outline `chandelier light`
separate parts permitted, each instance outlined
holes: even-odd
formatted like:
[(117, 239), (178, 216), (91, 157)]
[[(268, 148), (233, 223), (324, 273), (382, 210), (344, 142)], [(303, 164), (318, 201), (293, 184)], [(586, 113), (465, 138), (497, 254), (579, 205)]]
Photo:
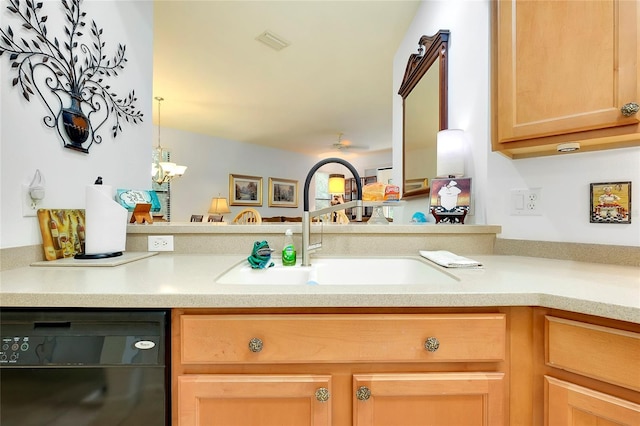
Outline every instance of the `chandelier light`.
[(173, 178), (182, 176), (185, 172), (188, 166), (179, 165), (173, 162), (163, 161), (166, 152), (161, 146), (160, 140), (161, 126), (161, 111), (160, 113), (161, 102), (165, 99), (161, 97), (154, 97), (158, 102), (158, 144), (155, 150), (155, 157), (152, 163), (152, 180), (156, 183), (160, 185), (171, 181)]

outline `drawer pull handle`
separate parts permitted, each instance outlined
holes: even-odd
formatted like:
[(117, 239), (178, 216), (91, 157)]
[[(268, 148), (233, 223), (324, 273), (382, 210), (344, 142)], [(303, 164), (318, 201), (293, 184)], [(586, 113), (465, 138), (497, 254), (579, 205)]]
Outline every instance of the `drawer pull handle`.
[(261, 339), (257, 338), (252, 338), (249, 342), (248, 346), (250, 350), (250, 351), (255, 353), (260, 352), (263, 348), (263, 343)]
[(315, 395), (316, 399), (320, 402), (324, 402), (328, 401), (330, 396), (329, 391), (327, 388), (323, 387), (316, 389)]
[(438, 349), (440, 344), (437, 338), (435, 337), (431, 337), (427, 338), (424, 344), (425, 349), (429, 352), (436, 352)]
[(364, 386), (360, 386), (356, 391), (356, 395), (357, 399), (361, 401), (365, 401), (369, 399), (371, 396), (371, 391), (368, 387)]
[(634, 102), (631, 102), (626, 104), (621, 108), (621, 112), (625, 117), (629, 117), (636, 114), (640, 109), (640, 105), (639, 104)]

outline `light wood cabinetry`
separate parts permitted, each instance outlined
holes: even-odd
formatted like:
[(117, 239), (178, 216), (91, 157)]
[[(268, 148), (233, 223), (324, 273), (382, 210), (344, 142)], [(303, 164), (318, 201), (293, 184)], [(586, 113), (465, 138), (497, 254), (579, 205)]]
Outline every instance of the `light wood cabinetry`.
[(384, 374), (354, 375), (353, 392), (356, 397), (353, 405), (354, 415), (353, 426), (371, 425), (380, 426), (398, 425), (407, 426), (431, 424), (436, 425), (504, 425), (504, 375), (500, 373), (414, 373), (412, 374)]
[(325, 400), (323, 395), (331, 396), (331, 377), (327, 375), (259, 375), (237, 374), (233, 375), (215, 374), (189, 374), (178, 377), (179, 415), (177, 424), (182, 425), (230, 426), (255, 425), (302, 426), (307, 425), (322, 426), (331, 424), (331, 405)]
[(492, 148), (510, 157), (517, 158), (556, 154), (558, 143), (580, 142), (580, 151), (586, 151), (640, 145), (640, 112), (624, 111), (622, 106), (640, 103), (640, 41), (640, 6), (637, 0), (559, 1), (499, 0), (492, 2), (493, 70), (492, 82), (493, 126)]
[(640, 408), (640, 324), (540, 307), (512, 307), (509, 311), (509, 353), (510, 377), (509, 424), (528, 426), (603, 426), (640, 424), (638, 416)]
[(634, 390), (640, 391), (640, 334), (610, 327), (605, 327), (579, 321), (575, 321), (551, 316), (546, 316), (545, 331), (547, 343), (546, 358), (547, 365), (572, 372)]
[[(545, 360), (547, 366), (568, 371), (606, 383), (637, 391), (640, 390), (640, 333), (547, 315), (545, 319)], [(553, 377), (553, 370), (545, 378), (545, 400), (546, 426), (591, 425), (640, 425), (640, 405), (624, 399), (600, 391), (598, 384), (588, 387)]]
[(545, 381), (545, 396), (547, 419), (546, 425), (551, 426), (589, 425), (600, 426), (632, 426), (640, 424), (640, 406), (626, 400), (614, 397), (605, 393), (546, 376)]
[(441, 425), (506, 425), (506, 314), (497, 311), (478, 313), (391, 313), (325, 312), (309, 309), (304, 312), (257, 314), (246, 312), (177, 310), (173, 311), (172, 370), (174, 390), (173, 421), (178, 426), (213, 425), (257, 426), (266, 425), (400, 425), (405, 426), (425, 424), (425, 417)]

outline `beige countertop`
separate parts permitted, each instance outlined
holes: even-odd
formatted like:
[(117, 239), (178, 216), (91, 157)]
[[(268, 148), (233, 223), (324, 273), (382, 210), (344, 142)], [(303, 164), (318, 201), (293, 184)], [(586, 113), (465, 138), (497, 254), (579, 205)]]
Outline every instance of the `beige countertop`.
[(640, 267), (634, 267), (515, 256), (484, 255), (468, 256), (485, 264), (483, 269), (447, 269), (456, 279), (455, 283), (423, 285), (324, 286), (320, 285), (286, 286), (237, 286), (216, 284), (215, 280), (222, 273), (245, 259), (242, 255), (161, 254), (113, 267), (80, 267), (30, 266), (3, 271), (0, 275), (0, 307), (64, 307), (181, 308), (320, 307), (469, 307), (492, 306), (541, 306), (640, 323)]

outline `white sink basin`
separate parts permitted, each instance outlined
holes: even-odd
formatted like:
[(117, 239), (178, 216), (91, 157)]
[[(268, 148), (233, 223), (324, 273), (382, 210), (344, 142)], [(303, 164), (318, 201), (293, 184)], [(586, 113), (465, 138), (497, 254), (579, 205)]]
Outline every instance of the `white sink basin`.
[(243, 261), (218, 277), (215, 283), (231, 285), (381, 285), (444, 284), (457, 282), (456, 278), (430, 264), (418, 258), (388, 257), (370, 257), (366, 258), (312, 258), (310, 267), (302, 267), (299, 263), (295, 266), (283, 266), (279, 258), (272, 259), (276, 266), (265, 269), (252, 269), (247, 261)]

